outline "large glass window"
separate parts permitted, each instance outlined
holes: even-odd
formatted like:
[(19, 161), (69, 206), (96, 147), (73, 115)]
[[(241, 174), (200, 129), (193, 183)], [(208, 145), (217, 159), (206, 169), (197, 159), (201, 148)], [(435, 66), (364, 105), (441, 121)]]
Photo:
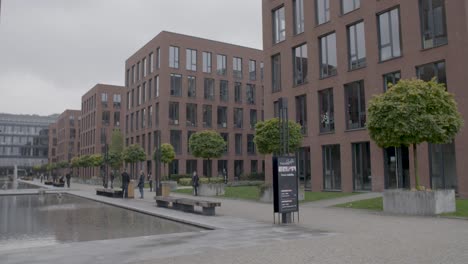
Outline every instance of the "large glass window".
[(294, 17), (294, 34), (299, 34), (303, 32), (304, 32), (304, 1), (302, 0), (295, 0), (293, 1), (294, 11), (293, 13)]
[(227, 102), (229, 97), (228, 96), (228, 81), (224, 80), (220, 80), (220, 101), (223, 102)]
[(248, 134), (247, 137), (247, 153), (251, 155), (256, 154), (256, 149), (254, 141), (254, 135), (252, 134)]
[(235, 85), (234, 89), (235, 101), (237, 103), (242, 103), (242, 84), (240, 82), (236, 82)]
[(178, 96), (178, 97), (182, 96), (182, 75), (176, 74), (171, 74), (171, 82), (170, 95), (173, 96)]
[(121, 105), (121, 94), (114, 94), (113, 97), (113, 107), (117, 109), (120, 109)]
[(179, 68), (179, 49), (178, 47), (170, 46), (169, 49), (169, 67), (172, 68)]
[(320, 114), (319, 118), (320, 126), (320, 133), (332, 132), (335, 131), (335, 115), (333, 107), (333, 88), (329, 88), (318, 92), (319, 98), (319, 104)]
[(273, 11), (273, 43), (278, 43), (285, 40), (286, 36), (286, 27), (285, 14), (285, 10), (284, 6), (281, 7)]
[(380, 60), (383, 61), (397, 57), (401, 56), (400, 28), (399, 8), (395, 8), (395, 9), (382, 13), (378, 15), (379, 31), (379, 42)]
[(446, 26), (445, 0), (420, 0), (420, 13), (422, 30), (422, 34), (423, 48), (430, 48), (439, 46), (447, 43), (448, 42)]
[(243, 109), (241, 108), (234, 108), (234, 113), (233, 117), (234, 123), (234, 128), (242, 128), (243, 126)]
[(211, 53), (209, 52), (204, 52), (202, 53), (203, 61), (203, 72), (206, 73), (211, 73), (212, 68), (212, 64)]
[(330, 19), (330, 5), (329, 0), (316, 0), (316, 21), (317, 25), (319, 25), (328, 22)]
[(178, 125), (179, 123), (179, 103), (177, 102), (169, 102), (169, 124), (174, 125)]
[(445, 61), (441, 61), (439, 62), (431, 63), (423, 65), (417, 67), (417, 77), (422, 80), (426, 81), (430, 81), (432, 78), (436, 77), (437, 82), (447, 84), (446, 75)]
[(388, 90), (389, 86), (389, 84), (393, 84), (394, 85), (401, 79), (401, 75), (400, 71), (396, 71), (398, 72), (394, 72), (383, 75), (384, 87), (384, 92)]
[(300, 95), (302, 96), (297, 96), (295, 97), (296, 107), (296, 122), (300, 124), (301, 126), (301, 130), (302, 134), (307, 134), (307, 104), (306, 95)]
[(196, 71), (197, 65), (197, 51), (192, 49), (186, 49), (186, 68), (187, 70)]
[(447, 144), (429, 144), (430, 171), (431, 179), (431, 185), (433, 189), (453, 189), (457, 190), (457, 180), (456, 161), (455, 146), (454, 142)]
[(214, 79), (209, 78), (205, 78), (204, 81), (204, 99), (209, 100), (214, 100), (214, 83)]
[(171, 130), (170, 133), (170, 142), (173, 147), (176, 154), (181, 154), (182, 150), (181, 139), (182, 132), (179, 130)]
[(212, 106), (210, 105), (203, 105), (203, 127), (208, 128), (212, 127)]
[(203, 160), (203, 175), (209, 177), (213, 176), (212, 175), (212, 160)]
[(360, 0), (341, 0), (342, 15), (350, 12), (354, 10), (359, 8), (360, 6)]
[(361, 143), (356, 143), (352, 144), (352, 151), (353, 173), (353, 179), (354, 183), (353, 184), (355, 191), (370, 191), (372, 187), (371, 182), (371, 169), (370, 150), (370, 146), (369, 142), (365, 142)]
[(220, 133), (221, 137), (222, 137), (226, 144), (226, 145), (225, 149), (224, 154), (227, 154), (229, 149), (229, 134), (227, 133)]
[(307, 82), (308, 62), (308, 57), (307, 44), (304, 44), (293, 49), (293, 63), (294, 85), (298, 85), (303, 84)]
[(218, 160), (218, 175), (224, 175), (225, 172), (226, 176), (227, 178), (228, 176), (227, 174), (228, 170), (228, 161), (226, 160)]
[(148, 70), (147, 65), (147, 60), (145, 57), (142, 61), (143, 69), (143, 77), (146, 77), (148, 73), (147, 70)]
[(365, 97), (363, 81), (359, 81), (351, 83), (345, 85), (345, 91), (346, 113), (346, 121), (347, 119), (346, 128), (349, 129), (356, 129), (365, 127), (366, 118)]
[(197, 171), (197, 160), (186, 160), (186, 174), (190, 175), (195, 171)]
[(196, 96), (196, 77), (194, 76), (189, 76), (187, 77), (188, 85), (187, 91), (188, 93), (188, 97), (191, 98), (195, 98)]
[(108, 105), (108, 94), (106, 93), (101, 93), (101, 101), (102, 107), (106, 108)]
[(238, 155), (242, 155), (242, 134), (235, 134), (235, 154)]
[(227, 107), (219, 106), (218, 106), (217, 111), (217, 121), (218, 127), (223, 128), (227, 128)]
[(161, 57), (160, 49), (158, 46), (157, 51), (156, 65), (157, 69), (160, 69), (160, 65)]
[(348, 40), (349, 68), (354, 69), (366, 66), (366, 50), (365, 41), (364, 22), (359, 22), (348, 27)]
[(320, 38), (320, 77), (323, 78), (331, 76), (336, 75), (337, 71), (336, 37), (336, 33), (332, 33), (327, 35)]
[(107, 126), (108, 125), (110, 124), (110, 111), (103, 111), (102, 114), (102, 124)]
[(152, 73), (154, 69), (154, 53), (151, 52), (149, 55), (148, 66), (149, 72)]
[(217, 74), (220, 75), (225, 76), (227, 73), (227, 57), (224, 55), (219, 55), (218, 53), (217, 58)]
[(249, 60), (249, 80), (254, 81), (256, 80), (256, 61), (254, 60)]
[(155, 89), (155, 97), (159, 97), (159, 76), (158, 74), (155, 78), (154, 91)]
[(250, 109), (250, 127), (251, 129), (255, 129), (255, 126), (257, 122), (257, 110), (253, 109)]
[(242, 79), (243, 78), (242, 73), (242, 58), (234, 57), (233, 57), (233, 77), (238, 79)]
[(235, 160), (234, 163), (234, 176), (236, 180), (239, 180), (242, 175), (242, 174), (244, 171), (244, 161), (242, 160)]
[(189, 103), (187, 104), (186, 105), (186, 125), (189, 126), (193, 127), (197, 126), (197, 104)]
[(187, 153), (191, 153), (190, 146), (190, 137), (195, 133), (197, 132), (195, 131), (187, 131)]
[(276, 92), (281, 90), (281, 58), (280, 54), (279, 54), (272, 56), (272, 64), (271, 62), (272, 68), (272, 92)]
[(256, 102), (256, 89), (254, 84), (247, 84), (246, 87), (246, 98), (247, 104), (253, 104), (253, 106)]
[(340, 145), (327, 145), (322, 147), (323, 171), (323, 178), (324, 190), (341, 190), (341, 176), (340, 153)]

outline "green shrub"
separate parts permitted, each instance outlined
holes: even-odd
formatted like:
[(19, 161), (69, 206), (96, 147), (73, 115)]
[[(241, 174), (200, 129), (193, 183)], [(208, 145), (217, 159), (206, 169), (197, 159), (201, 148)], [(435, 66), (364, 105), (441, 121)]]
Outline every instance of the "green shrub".
[(199, 181), (200, 184), (215, 183), (224, 183), (224, 178), (222, 177), (209, 177), (211, 178), (205, 177), (201, 177)]
[(184, 178), (191, 178), (191, 175), (185, 174), (171, 174), (169, 178), (170, 180), (179, 182), (179, 179)]
[(181, 178), (178, 180), (178, 184), (182, 186), (191, 186), (192, 184), (192, 179), (190, 178)]
[(264, 195), (263, 194), (267, 189), (272, 188), (272, 184), (270, 183), (264, 183), (260, 185), (258, 185), (260, 195)]

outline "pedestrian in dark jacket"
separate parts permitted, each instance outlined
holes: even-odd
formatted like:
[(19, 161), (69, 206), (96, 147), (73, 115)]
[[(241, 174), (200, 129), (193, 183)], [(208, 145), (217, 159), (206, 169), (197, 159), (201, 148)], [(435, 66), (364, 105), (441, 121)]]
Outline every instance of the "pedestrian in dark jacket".
[(148, 173), (148, 179), (147, 179), (149, 183), (150, 192), (152, 192), (153, 188), (153, 181), (151, 173)]
[(140, 175), (138, 184), (140, 195), (140, 199), (141, 199), (145, 198), (143, 196), (143, 190), (145, 182), (145, 176), (142, 170), (140, 173)]
[(69, 171), (66, 175), (66, 179), (67, 187), (70, 188), (71, 175)]
[(123, 198), (128, 198), (128, 186), (130, 181), (130, 177), (126, 170), (122, 173), (122, 184)]
[(113, 189), (113, 183), (115, 176), (114, 177), (114, 172), (111, 172), (110, 177), (111, 185), (111, 189)]
[(199, 178), (196, 171), (194, 171), (192, 177), (192, 183), (194, 195), (197, 196), (198, 194)]

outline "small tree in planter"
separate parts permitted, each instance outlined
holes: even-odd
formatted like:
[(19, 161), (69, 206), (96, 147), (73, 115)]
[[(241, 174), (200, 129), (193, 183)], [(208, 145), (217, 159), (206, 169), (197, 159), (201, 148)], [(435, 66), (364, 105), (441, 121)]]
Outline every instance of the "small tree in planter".
[(135, 178), (134, 171), (134, 166), (136, 162), (140, 162), (146, 160), (146, 154), (142, 147), (138, 144), (134, 144), (124, 149), (123, 154), (123, 160), (126, 162), (131, 164), (132, 176), (130, 177)]
[[(160, 149), (160, 160), (164, 165), (166, 173), (165, 177), (165, 180), (169, 179), (169, 171), (168, 164), (172, 162), (175, 158), (175, 151), (172, 145), (168, 143), (162, 143)], [(156, 160), (157, 150), (155, 150), (155, 152), (153, 156), (155, 160)]]
[(119, 129), (115, 129), (112, 133), (111, 142), (109, 149), (108, 159), (108, 163), (113, 171), (114, 175), (117, 179), (118, 175), (120, 175), (119, 171), (123, 164), (123, 155), (122, 157), (123, 149), (123, 136), (120, 130)]
[[(211, 159), (220, 158), (225, 151), (226, 147), (226, 143), (223, 138), (218, 132), (214, 131), (207, 130), (192, 134), (189, 140), (189, 147), (191, 152), (194, 157), (207, 159), (209, 163)], [(211, 177), (211, 167), (210, 167), (206, 176)]]
[[(254, 142), (257, 148), (258, 152), (265, 155), (270, 154), (280, 153), (281, 148), (280, 139), (280, 128), (281, 124), (278, 118), (274, 118), (256, 123)], [(289, 139), (289, 152), (294, 153), (301, 145), (302, 139), (303, 137), (301, 131), (301, 125), (293, 121), (288, 121)], [(271, 194), (271, 198), (268, 192), (272, 189), (271, 183), (264, 185), (260, 188), (260, 192), (261, 200), (266, 201), (272, 200), (272, 192)]]
[[(384, 148), (389, 147), (412, 146), (413, 152), (413, 165), (415, 180), (415, 186), (417, 190), (425, 190), (425, 187), (420, 185), (418, 170), (418, 166), (417, 145), (426, 142), (436, 144), (442, 144), (451, 142), (460, 129), (463, 124), (461, 116), (457, 109), (457, 105), (452, 95), (446, 91), (444, 84), (440, 84), (432, 80), (428, 82), (414, 79), (412, 80), (401, 80), (395, 85), (391, 85), (388, 91), (380, 95), (374, 96), (369, 103), (367, 127), (371, 138), (375, 141), (377, 145)], [(385, 208), (385, 197), (384, 195), (384, 210)]]

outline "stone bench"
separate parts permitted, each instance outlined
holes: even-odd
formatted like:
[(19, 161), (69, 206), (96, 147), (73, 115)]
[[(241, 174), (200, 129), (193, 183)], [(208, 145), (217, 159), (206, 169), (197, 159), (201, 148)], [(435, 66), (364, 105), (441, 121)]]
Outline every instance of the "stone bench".
[(97, 188), (96, 191), (96, 195), (107, 196), (105, 197), (122, 198), (123, 196), (123, 190), (113, 189)]
[(202, 207), (202, 214), (209, 216), (215, 216), (215, 209), (217, 206), (221, 206), (221, 203), (217, 202), (204, 201), (185, 198), (166, 197), (159, 196), (155, 197), (157, 207), (171, 208), (185, 212), (195, 213), (194, 207), (197, 206)]

